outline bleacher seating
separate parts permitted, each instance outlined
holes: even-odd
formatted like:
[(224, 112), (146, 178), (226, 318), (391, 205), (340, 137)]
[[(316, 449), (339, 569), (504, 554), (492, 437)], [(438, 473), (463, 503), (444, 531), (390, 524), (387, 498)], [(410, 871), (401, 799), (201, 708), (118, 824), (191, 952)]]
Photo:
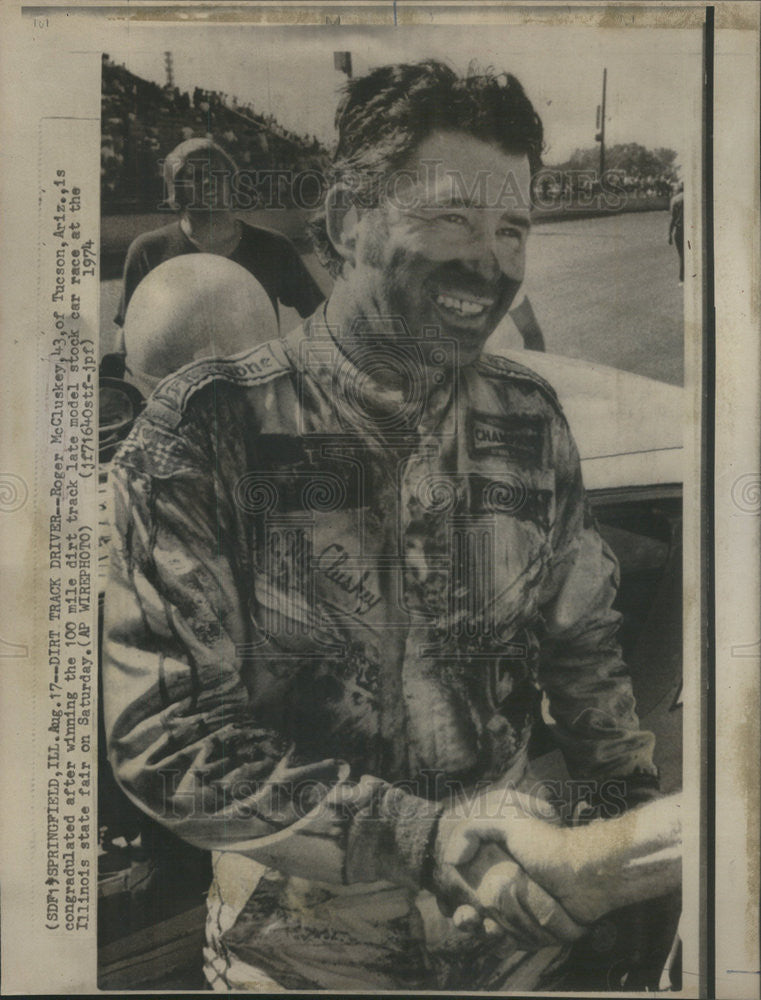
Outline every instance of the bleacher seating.
[(273, 115), (260, 113), (249, 103), (243, 104), (225, 94), (196, 88), (192, 94), (142, 79), (103, 55), (101, 164), (102, 210), (106, 215), (154, 210), (164, 197), (160, 162), (180, 141), (195, 136), (206, 136), (221, 144), (232, 156), (242, 169), (254, 171), (264, 170), (325, 171), (329, 160), (328, 152), (314, 136), (301, 136), (283, 127)]

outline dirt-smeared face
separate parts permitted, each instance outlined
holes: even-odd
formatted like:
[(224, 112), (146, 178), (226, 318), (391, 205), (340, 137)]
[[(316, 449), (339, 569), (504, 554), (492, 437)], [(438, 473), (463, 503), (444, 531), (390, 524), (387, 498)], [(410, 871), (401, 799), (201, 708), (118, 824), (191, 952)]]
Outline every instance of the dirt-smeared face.
[(460, 132), (436, 132), (429, 136), (399, 172), (386, 183), (381, 205), (361, 212), (353, 266), (344, 269), (353, 300), (353, 314), (364, 318), (402, 316), (411, 337), (430, 337), (431, 327), (457, 346), (455, 364), (466, 365), (477, 359), (483, 345), (508, 310), (523, 279), (529, 222), (530, 169), (527, 156), (507, 154), (496, 146)]

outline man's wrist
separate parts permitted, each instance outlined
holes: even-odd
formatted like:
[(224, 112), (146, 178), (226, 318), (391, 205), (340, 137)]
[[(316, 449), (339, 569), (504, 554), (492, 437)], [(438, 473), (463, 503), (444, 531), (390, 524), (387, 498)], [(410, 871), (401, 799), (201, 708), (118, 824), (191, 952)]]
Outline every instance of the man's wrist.
[(387, 881), (419, 887), (429, 887), (433, 881), (434, 853), (439, 818), (444, 808), (441, 804), (416, 796), (394, 787), (383, 784), (377, 790), (370, 807), (359, 812), (352, 819), (347, 838), (345, 876), (347, 882)]

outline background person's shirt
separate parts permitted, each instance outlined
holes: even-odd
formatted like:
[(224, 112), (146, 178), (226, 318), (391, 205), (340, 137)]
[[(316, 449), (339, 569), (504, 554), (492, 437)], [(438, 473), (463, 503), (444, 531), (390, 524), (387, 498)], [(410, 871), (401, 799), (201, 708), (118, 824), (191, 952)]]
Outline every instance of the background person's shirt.
[[(281, 234), (264, 228), (251, 226), (239, 220), (242, 230), (241, 239), (229, 259), (246, 268), (261, 284), (267, 293), (279, 318), (278, 303), (296, 309), (303, 319), (312, 314), (324, 297), (290, 240)], [(202, 252), (188, 238), (177, 221), (167, 226), (142, 234), (133, 241), (128, 250), (124, 268), (122, 292), (115, 321), (121, 328), (124, 324), (128, 304), (138, 284), (152, 270), (165, 261), (185, 254)]]

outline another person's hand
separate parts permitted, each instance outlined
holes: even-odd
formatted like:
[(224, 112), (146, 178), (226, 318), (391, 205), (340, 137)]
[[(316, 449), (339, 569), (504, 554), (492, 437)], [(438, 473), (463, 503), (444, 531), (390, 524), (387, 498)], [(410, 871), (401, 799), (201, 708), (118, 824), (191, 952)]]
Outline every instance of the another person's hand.
[(541, 845), (540, 855), (554, 855), (558, 848), (557, 834), (561, 834), (555, 814), (547, 802), (500, 788), (452, 808), (442, 815), (434, 848), (434, 890), (442, 908), (449, 911), (457, 925), (492, 936), (508, 934), (518, 946), (529, 950), (575, 940), (586, 932), (586, 928), (571, 917), (565, 908), (510, 855), (509, 845), (512, 827), (531, 821), (533, 834)]
[[(609, 911), (665, 895), (679, 887), (681, 875), (681, 798), (678, 794), (655, 800), (609, 820), (597, 820), (575, 829), (558, 825), (546, 803), (512, 791), (507, 803), (504, 790), (488, 792), (477, 816), (471, 805), (470, 815), (444, 813), (437, 843), (437, 871), (452, 899), (461, 893), (456, 905), (466, 905), (500, 923), (518, 938), (529, 925), (520, 919), (519, 906), (558, 940), (572, 940)], [(504, 868), (505, 858), (519, 870)], [(494, 856), (494, 849), (501, 849), (505, 854)], [(547, 899), (554, 905), (545, 910)]]

